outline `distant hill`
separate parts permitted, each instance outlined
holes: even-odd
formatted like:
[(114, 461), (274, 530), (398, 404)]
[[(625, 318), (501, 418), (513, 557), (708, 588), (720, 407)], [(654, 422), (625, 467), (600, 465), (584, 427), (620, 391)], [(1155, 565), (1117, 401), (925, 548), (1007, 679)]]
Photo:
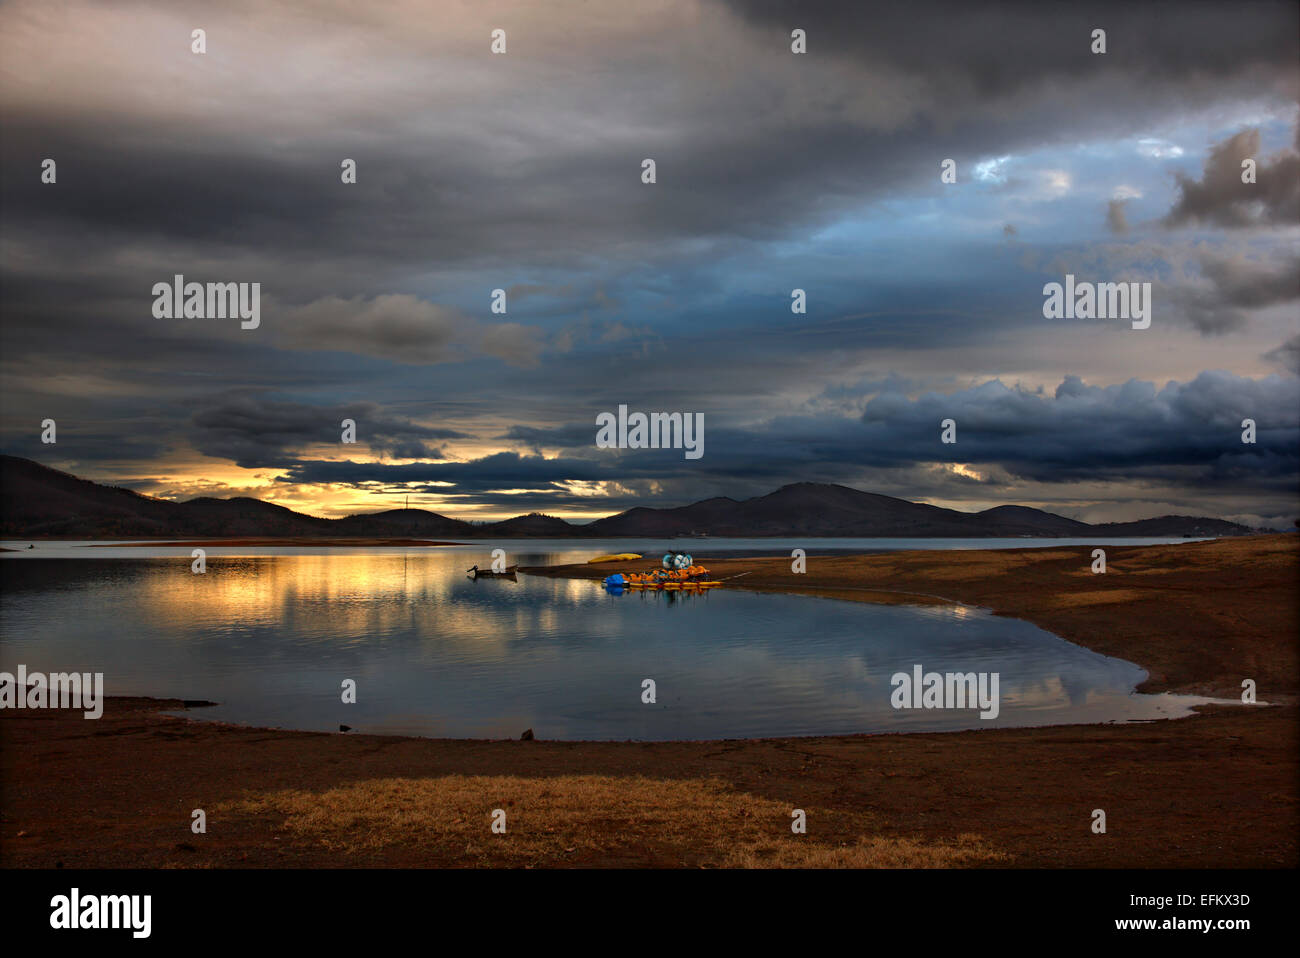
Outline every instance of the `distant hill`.
[(967, 513), (829, 484), (795, 483), (762, 497), (741, 501), (725, 498), (708, 499), (688, 506), (666, 509), (640, 507), (590, 523), (588, 535), (663, 537), (695, 533), (722, 536), (969, 537), (1038, 537), (1236, 535), (1252, 533), (1249, 528), (1223, 520), (1191, 517), (1168, 517), (1096, 526), (1029, 507), (1002, 506), (976, 513)]
[(1258, 531), (1223, 520), (1190, 516), (1163, 516), (1154, 518), (1120, 523), (1107, 523), (1091, 526), (1094, 532), (1108, 537), (1151, 536), (1176, 536), (1181, 535), (1204, 536), (1222, 536), (1248, 534)]
[(1167, 516), (1130, 522), (1092, 525), (1028, 507), (1007, 505), (972, 514), (829, 484), (795, 483), (764, 496), (741, 501), (722, 496), (675, 508), (638, 507), (581, 526), (536, 513), (491, 523), (473, 523), (418, 509), (402, 509), (330, 519), (304, 515), (280, 506), (245, 497), (226, 499), (204, 497), (182, 502), (161, 500), (79, 478), (23, 458), (0, 455), (0, 535), (9, 538), (87, 538), (324, 537), (453, 539), (543, 537), (621, 537), (660, 538), (696, 534), (715, 536), (1004, 537), (1230, 536), (1252, 533), (1247, 527), (1211, 517)]
[(11, 537), (136, 538), (345, 536), (350, 537), (462, 537), (472, 534), (472, 524), (420, 510), (400, 510), (340, 519), (326, 519), (304, 515), (274, 504), (247, 497), (224, 499), (203, 497), (183, 502), (162, 500), (85, 480), (20, 457), (0, 456), (0, 534)]
[(535, 537), (552, 538), (586, 534), (584, 526), (576, 526), (556, 517), (533, 513), (490, 524), (493, 535), (515, 537)]
[(368, 514), (354, 515), (335, 520), (317, 520), (328, 523), (329, 535), (364, 537), (405, 537), (441, 539), (446, 538), (465, 538), (475, 535), (475, 524), (466, 521), (447, 517), (431, 511), (418, 509), (400, 509)]

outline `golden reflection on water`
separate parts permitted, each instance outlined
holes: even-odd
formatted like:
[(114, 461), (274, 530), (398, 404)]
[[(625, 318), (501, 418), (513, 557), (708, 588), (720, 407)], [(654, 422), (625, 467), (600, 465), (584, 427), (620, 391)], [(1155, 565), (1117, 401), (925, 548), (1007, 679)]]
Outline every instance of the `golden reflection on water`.
[[(485, 595), (477, 602), (474, 589), (518, 588), (518, 583), (472, 582), (456, 572), (462, 557), (407, 557), (400, 555), (305, 555), (266, 557), (208, 557), (205, 574), (152, 571), (136, 583), (135, 597), (153, 622), (187, 627), (292, 629), (295, 633), (335, 641), (347, 635), (357, 641), (381, 641), (394, 634), (413, 630), (447, 647), (461, 646), (474, 659), (497, 662), (505, 657), (511, 635), (526, 629), (552, 635), (560, 626), (561, 613), (555, 605), (504, 607), (494, 601), (499, 596)], [(575, 602), (593, 597), (594, 585), (573, 580), (560, 590), (561, 599)], [(484, 617), (494, 617), (503, 628), (484, 628)], [(187, 633), (179, 628), (173, 634), (179, 639)]]

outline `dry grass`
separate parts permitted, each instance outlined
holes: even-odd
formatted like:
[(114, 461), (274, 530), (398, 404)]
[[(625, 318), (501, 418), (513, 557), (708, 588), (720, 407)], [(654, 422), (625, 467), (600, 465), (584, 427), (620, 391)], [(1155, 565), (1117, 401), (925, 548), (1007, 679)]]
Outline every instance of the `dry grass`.
[[(1008, 859), (975, 836), (963, 836), (951, 843), (876, 836), (818, 835), (827, 818), (808, 808), (808, 835), (791, 833), (791, 805), (735, 791), (716, 779), (682, 780), (578, 775), (544, 778), (451, 775), (432, 779), (389, 778), (370, 780), (320, 792), (284, 789), (219, 807), (218, 814), (271, 818), (295, 840), (350, 854), (370, 854), (400, 846), (417, 846), (444, 854), (467, 866), (643, 864), (647, 856), (661, 864), (748, 868), (761, 867), (846, 868), (963, 866)], [(491, 833), (492, 811), (506, 810), (506, 834)]]
[(962, 835), (952, 842), (925, 842), (899, 838), (859, 838), (855, 844), (829, 845), (801, 841), (794, 843), (771, 840), (731, 849), (724, 867), (757, 868), (929, 868), (960, 867), (992, 862), (1007, 863), (1011, 856), (993, 850), (977, 835)]

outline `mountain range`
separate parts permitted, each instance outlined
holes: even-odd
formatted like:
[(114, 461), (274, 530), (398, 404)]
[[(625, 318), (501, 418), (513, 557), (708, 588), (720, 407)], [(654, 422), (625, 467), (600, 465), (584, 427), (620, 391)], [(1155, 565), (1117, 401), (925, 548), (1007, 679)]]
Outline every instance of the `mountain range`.
[(782, 536), (921, 537), (1027, 537), (1222, 536), (1249, 534), (1255, 530), (1221, 519), (1173, 515), (1120, 523), (1090, 524), (1029, 507), (1010, 505), (969, 513), (828, 484), (794, 483), (762, 496), (741, 501), (721, 496), (674, 508), (638, 507), (585, 524), (573, 524), (556, 517), (532, 514), (491, 523), (471, 522), (420, 509), (399, 509), (330, 519), (307, 515), (253, 498), (198, 498), (180, 502), (149, 497), (126, 489), (98, 484), (23, 458), (0, 455), (0, 535), (9, 538), (183, 538), (292, 537), (423, 538), (435, 539), (609, 537), (667, 538), (682, 535), (753, 537)]

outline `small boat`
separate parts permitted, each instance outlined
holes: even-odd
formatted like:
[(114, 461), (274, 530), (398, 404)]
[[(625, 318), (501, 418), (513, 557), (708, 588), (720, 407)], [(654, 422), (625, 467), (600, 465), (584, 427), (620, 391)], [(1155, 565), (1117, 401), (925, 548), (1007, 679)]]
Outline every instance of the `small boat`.
[(618, 561), (624, 561), (637, 560), (643, 558), (641, 554), (627, 553), (604, 555), (587, 560), (589, 564), (594, 563), (600, 563)]
[(501, 572), (479, 569), (476, 565), (467, 570), (470, 576), (475, 579), (482, 578), (504, 578), (517, 581), (516, 576), (517, 565), (508, 566), (505, 570)]

